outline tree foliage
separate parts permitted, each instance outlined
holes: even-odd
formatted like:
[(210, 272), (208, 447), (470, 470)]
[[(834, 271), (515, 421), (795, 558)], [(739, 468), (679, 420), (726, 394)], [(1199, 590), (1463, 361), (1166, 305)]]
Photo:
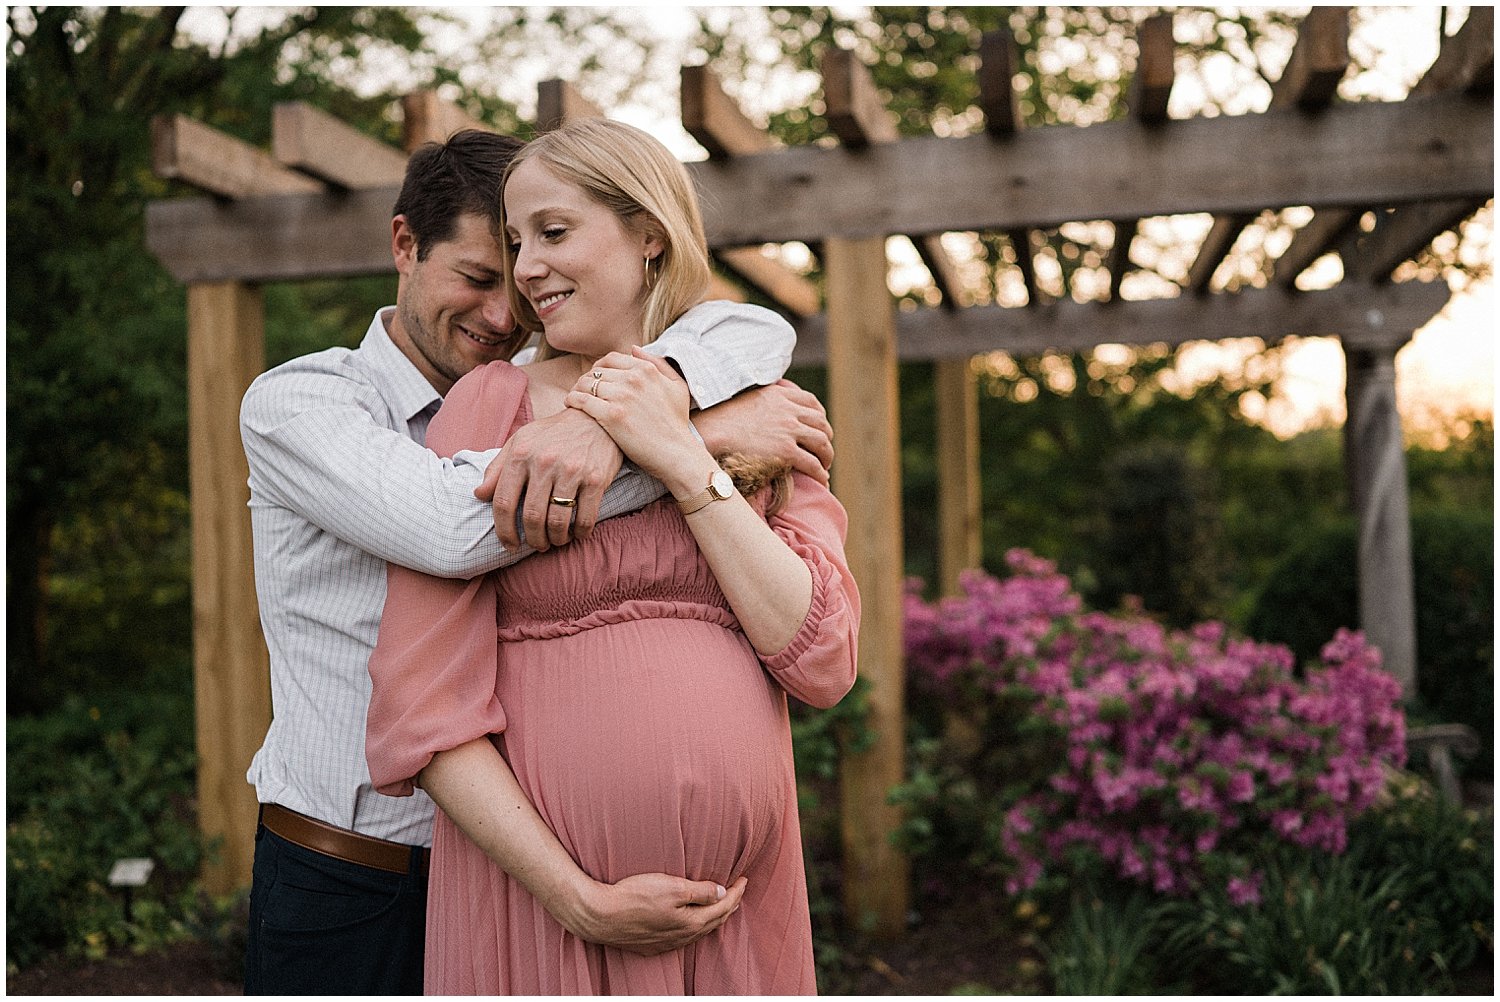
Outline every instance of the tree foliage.
[[(260, 29), (239, 31), (233, 9), (223, 43), (211, 46), (182, 31), (184, 8), (9, 8), (7, 60), (7, 377), (8, 687), (11, 710), (37, 709), (80, 680), (80, 673), (127, 682), (187, 651), (185, 322), (183, 291), (144, 250), (144, 205), (170, 191), (150, 170), (148, 117), (157, 113), (182, 112), (257, 145), (268, 143), (272, 106), (280, 100), (306, 99), (384, 139), (398, 141), (393, 91), (358, 95), (345, 80), (358, 60), (380, 54), (410, 56), (426, 43), (411, 14), (396, 8), (294, 8)], [(386, 296), (352, 296), (316, 285), (270, 291), (267, 341), (274, 359), (357, 335), (369, 316), (349, 328), (351, 298), (361, 311)]]

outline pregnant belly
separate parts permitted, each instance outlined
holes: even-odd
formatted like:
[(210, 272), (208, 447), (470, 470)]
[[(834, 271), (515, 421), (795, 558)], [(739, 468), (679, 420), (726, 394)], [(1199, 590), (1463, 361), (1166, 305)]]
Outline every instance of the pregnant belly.
[(634, 873), (663, 872), (728, 883), (744, 871), (762, 848), (776, 841), (795, 792), (785, 697), (766, 675), (744, 637), (716, 625), (686, 620), (642, 620), (590, 629), (569, 637), (502, 644), (499, 692), (508, 720), (503, 746), (519, 781), (551, 828), (587, 873), (610, 882)]

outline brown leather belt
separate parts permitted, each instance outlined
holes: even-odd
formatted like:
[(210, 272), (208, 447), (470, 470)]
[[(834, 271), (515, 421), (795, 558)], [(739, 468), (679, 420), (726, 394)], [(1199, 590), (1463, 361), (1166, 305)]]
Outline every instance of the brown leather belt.
[(430, 860), (430, 850), (368, 836), (334, 826), (274, 804), (261, 804), (260, 823), (269, 831), (290, 842), (315, 852), (350, 863), (401, 874), (409, 873), (413, 850), (420, 852), (420, 867), (425, 874)]

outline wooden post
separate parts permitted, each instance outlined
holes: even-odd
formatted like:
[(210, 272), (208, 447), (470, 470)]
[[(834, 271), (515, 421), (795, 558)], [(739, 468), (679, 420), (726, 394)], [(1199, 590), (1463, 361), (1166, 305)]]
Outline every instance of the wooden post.
[(828, 322), (828, 374), (832, 419), (838, 431), (839, 460), (834, 469), (834, 488), (849, 514), (848, 558), (862, 596), (859, 672), (868, 685), (869, 725), (878, 737), (867, 751), (843, 754), (841, 766), (844, 897), (846, 915), (859, 927), (886, 938), (902, 933), (909, 899), (909, 863), (887, 840), (900, 821), (899, 811), (885, 801), (890, 788), (904, 779), (904, 661), (902, 643), (903, 569), (895, 312), (886, 281), (887, 265), (883, 237), (858, 240), (830, 239), (825, 243)]
[(263, 304), (259, 289), (236, 281), (188, 286), (188, 339), (189, 453), (192, 532), (193, 630), (199, 824), (206, 837), (222, 837), (217, 861), (205, 867), (204, 882), (207, 890), (222, 894), (250, 884), (257, 810), (256, 793), (244, 778), (251, 758), (261, 744), (271, 718), (268, 654), (261, 634), (254, 580), (247, 465), (239, 434), (239, 404), (249, 384), (264, 369)]
[(934, 361), (939, 519), (939, 582), (942, 595), (957, 595), (960, 571), (980, 567), (982, 560), (982, 535), (979, 460), (977, 382), (969, 359)]
[(1358, 520), (1358, 581), (1360, 624), (1368, 639), (1382, 651), (1385, 667), (1401, 684), (1405, 697), (1414, 695), (1416, 679), (1416, 628), (1406, 462), (1399, 415), (1395, 404), (1395, 345), (1387, 349), (1346, 351), (1346, 402), (1345, 446), (1351, 497)]

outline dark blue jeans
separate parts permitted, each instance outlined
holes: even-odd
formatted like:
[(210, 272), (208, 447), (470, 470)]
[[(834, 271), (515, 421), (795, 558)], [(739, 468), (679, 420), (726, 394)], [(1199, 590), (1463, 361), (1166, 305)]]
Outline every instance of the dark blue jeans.
[(416, 851), (407, 874), (399, 874), (338, 860), (303, 848), (258, 826), (252, 882), (244, 994), (310, 995), (315, 994), (418, 995), (422, 994), (427, 880)]

